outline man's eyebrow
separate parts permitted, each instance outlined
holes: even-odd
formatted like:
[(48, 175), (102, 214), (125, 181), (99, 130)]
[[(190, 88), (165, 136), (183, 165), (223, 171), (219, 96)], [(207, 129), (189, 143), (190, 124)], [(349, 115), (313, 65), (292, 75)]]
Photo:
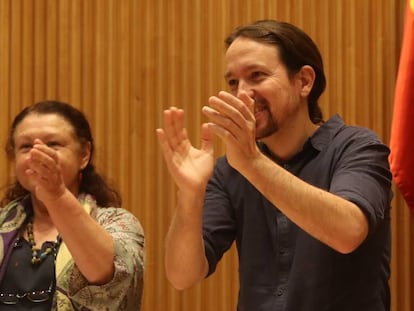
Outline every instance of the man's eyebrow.
[(226, 80), (228, 80), (232, 75), (232, 73), (228, 71), (228, 72), (225, 73), (224, 78)]
[[(250, 64), (252, 65), (248, 65), (242, 69), (244, 70), (242, 71), (250, 71), (256, 69), (261, 68), (261, 66), (257, 64)], [(228, 71), (227, 71), (224, 76), (224, 78), (227, 80), (228, 79), (233, 75), (232, 72)]]

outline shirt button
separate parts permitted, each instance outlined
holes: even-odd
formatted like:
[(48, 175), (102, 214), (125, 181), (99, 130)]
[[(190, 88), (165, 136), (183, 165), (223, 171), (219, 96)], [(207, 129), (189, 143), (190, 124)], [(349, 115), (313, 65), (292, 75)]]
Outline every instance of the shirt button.
[(279, 249), (280, 254), (284, 254), (286, 251), (286, 249), (284, 248), (280, 248), (280, 251)]
[(277, 292), (278, 297), (279, 296), (282, 296), (283, 294), (283, 290), (281, 289), (280, 288)]

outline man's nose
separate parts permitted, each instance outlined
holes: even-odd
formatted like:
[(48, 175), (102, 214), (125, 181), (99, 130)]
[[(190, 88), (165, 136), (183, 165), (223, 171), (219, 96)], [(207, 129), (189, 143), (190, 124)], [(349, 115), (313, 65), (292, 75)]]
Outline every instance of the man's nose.
[(253, 98), (254, 96), (254, 90), (250, 84), (246, 81), (240, 80), (238, 84), (237, 92), (236, 96), (239, 97), (242, 92), (247, 94), (248, 96)]

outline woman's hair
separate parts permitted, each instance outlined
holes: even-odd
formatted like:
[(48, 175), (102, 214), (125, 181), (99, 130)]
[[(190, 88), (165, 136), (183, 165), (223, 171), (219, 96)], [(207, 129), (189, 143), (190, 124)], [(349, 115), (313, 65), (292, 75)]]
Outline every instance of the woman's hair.
[(317, 46), (313, 41), (305, 32), (293, 25), (285, 22), (281, 22), (273, 20), (260, 20), (250, 24), (238, 27), (227, 37), (225, 41), (227, 48), (231, 45), (233, 41), (239, 37), (242, 37), (254, 40), (258, 42), (269, 44), (274, 46), (278, 49), (280, 58), (287, 68), (290, 78), (301, 69), (304, 65), (308, 65), (312, 67), (316, 75), (314, 84), (308, 99), (309, 116), (312, 122), (316, 124), (323, 121), (322, 111), (318, 105), (317, 100), (323, 92), (326, 86), (326, 80), (324, 72), (322, 58)]
[[(57, 101), (43, 101), (34, 104), (23, 109), (14, 119), (10, 129), (8, 139), (5, 148), (6, 153), (9, 160), (14, 160), (15, 154), (15, 144), (14, 137), (17, 126), (28, 116), (32, 114), (38, 114), (42, 115), (53, 114), (57, 115), (63, 118), (72, 126), (75, 136), (83, 148), (90, 142), (90, 158), (86, 167), (80, 172), (81, 178), (79, 189), (79, 193), (86, 193), (94, 196), (98, 205), (104, 207), (111, 206), (120, 207), (122, 203), (121, 195), (114, 189), (110, 187), (102, 176), (98, 174), (92, 162), (94, 147), (93, 139), (89, 123), (84, 114), (80, 111), (69, 104)], [(14, 184), (10, 186), (1, 202), (2, 206), (20, 197), (29, 193), (27, 190), (22, 187), (20, 183), (16, 180)]]

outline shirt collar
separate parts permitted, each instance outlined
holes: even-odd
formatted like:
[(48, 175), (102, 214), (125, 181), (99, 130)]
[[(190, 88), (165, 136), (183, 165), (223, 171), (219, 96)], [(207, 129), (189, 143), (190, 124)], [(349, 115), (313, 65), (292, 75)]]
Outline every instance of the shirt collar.
[[(341, 117), (337, 113), (321, 125), (310, 138), (309, 141), (313, 148), (319, 151), (321, 151), (330, 143), (333, 138), (345, 125)], [(306, 147), (306, 142), (305, 145)]]
[(299, 159), (305, 154), (309, 152), (310, 149), (314, 149), (318, 151), (322, 151), (330, 142), (333, 138), (345, 125), (341, 117), (337, 114), (336, 114), (321, 125), (304, 144), (304, 145), (301, 151), (286, 162), (281, 161), (275, 158), (271, 153), (267, 146), (263, 142), (258, 142), (259, 149), (266, 155), (273, 159), (276, 163), (282, 164), (295, 162)]

